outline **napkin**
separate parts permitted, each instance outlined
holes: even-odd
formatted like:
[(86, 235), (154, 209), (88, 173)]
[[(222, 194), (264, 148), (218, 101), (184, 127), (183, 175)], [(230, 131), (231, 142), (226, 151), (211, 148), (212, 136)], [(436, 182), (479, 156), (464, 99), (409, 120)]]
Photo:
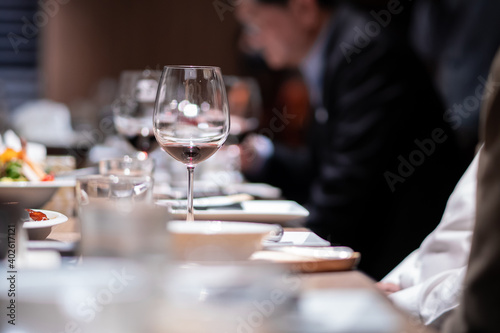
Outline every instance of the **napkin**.
[(27, 269), (52, 269), (60, 267), (61, 263), (61, 258), (60, 254), (56, 251), (52, 250), (38, 250), (34, 251), (28, 250), (25, 257), (24, 257), (22, 262), (19, 263), (19, 267)]
[(302, 232), (296, 231), (285, 231), (282, 237), (279, 242), (265, 241), (263, 243), (264, 247), (269, 248), (269, 247), (294, 246), (311, 246), (315, 247), (322, 246), (328, 246), (332, 245), (328, 241), (323, 239), (314, 233), (306, 231)]
[[(193, 205), (195, 209), (221, 209), (225, 208), (232, 209), (237, 209), (242, 210), (241, 202), (254, 199), (253, 197), (247, 194), (233, 194), (235, 195), (205, 197), (195, 198), (193, 201)], [(170, 199), (166, 200), (157, 200), (157, 204), (171, 206), (175, 209), (186, 209), (186, 200), (175, 200)]]

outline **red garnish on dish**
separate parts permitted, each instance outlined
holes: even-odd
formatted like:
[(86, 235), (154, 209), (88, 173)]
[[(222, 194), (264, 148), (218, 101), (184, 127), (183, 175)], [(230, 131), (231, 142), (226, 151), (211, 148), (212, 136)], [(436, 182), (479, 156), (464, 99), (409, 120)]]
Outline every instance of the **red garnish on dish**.
[(53, 174), (47, 174), (40, 180), (43, 181), (54, 181), (54, 179), (55, 179)]
[(43, 213), (38, 211), (35, 211), (30, 209), (26, 209), (26, 210), (29, 214), (30, 218), (35, 221), (44, 221), (48, 220), (47, 215)]

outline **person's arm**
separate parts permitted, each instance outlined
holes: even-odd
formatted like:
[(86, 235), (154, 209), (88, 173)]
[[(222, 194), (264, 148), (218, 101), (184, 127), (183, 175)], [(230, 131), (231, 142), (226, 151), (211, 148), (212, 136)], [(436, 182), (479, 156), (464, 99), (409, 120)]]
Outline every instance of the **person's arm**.
[(411, 287), (393, 293), (388, 296), (393, 302), (397, 306), (421, 321), (426, 325), (430, 325), (436, 328), (440, 328), (446, 318), (450, 315), (451, 311), (459, 305), (460, 297), (463, 287), (463, 282), (466, 270), (466, 267), (461, 267), (456, 269), (445, 271)]
[(310, 161), (310, 155), (306, 147), (293, 149), (279, 144), (273, 144), (269, 138), (261, 135), (250, 135), (240, 146), (242, 171), (248, 180), (254, 182), (264, 182), (280, 188), (286, 198), (299, 201), (305, 201), (309, 191), (310, 180), (312, 175)]
[(412, 277), (416, 277), (418, 274), (418, 262), (419, 248), (411, 253), (402, 261), (380, 281), (379, 287), (385, 284), (392, 284), (398, 286), (400, 290), (403, 285), (403, 279), (405, 284), (409, 283), (408, 279)]

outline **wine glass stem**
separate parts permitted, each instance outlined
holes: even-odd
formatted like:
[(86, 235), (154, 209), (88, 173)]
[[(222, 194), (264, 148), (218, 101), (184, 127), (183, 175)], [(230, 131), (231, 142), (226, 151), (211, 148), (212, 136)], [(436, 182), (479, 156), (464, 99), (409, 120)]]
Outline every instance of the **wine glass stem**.
[(194, 166), (189, 166), (187, 167), (188, 171), (188, 182), (187, 203), (187, 222), (194, 221), (193, 204), (193, 192), (194, 172)]

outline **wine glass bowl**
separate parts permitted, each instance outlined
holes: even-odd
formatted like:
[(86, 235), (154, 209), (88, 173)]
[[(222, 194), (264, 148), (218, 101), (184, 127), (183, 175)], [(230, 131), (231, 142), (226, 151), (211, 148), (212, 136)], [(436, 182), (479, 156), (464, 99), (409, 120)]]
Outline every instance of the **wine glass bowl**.
[(159, 84), (154, 109), (153, 124), (154, 134), (161, 148), (176, 160), (185, 164), (188, 169), (188, 208), (187, 221), (194, 221), (192, 202), (193, 171), (196, 165), (214, 155), (224, 143), (228, 136), (230, 124), (229, 117), (229, 110), (225, 87), (220, 69), (216, 67), (204, 66), (166, 66), (163, 70)]
[(152, 119), (158, 83), (162, 71), (154, 70), (144, 70), (142, 71), (127, 71), (121, 72), (118, 95), (112, 106), (114, 123), (117, 131), (127, 142), (137, 150), (142, 152), (149, 153), (159, 146), (154, 136), (153, 131)]

